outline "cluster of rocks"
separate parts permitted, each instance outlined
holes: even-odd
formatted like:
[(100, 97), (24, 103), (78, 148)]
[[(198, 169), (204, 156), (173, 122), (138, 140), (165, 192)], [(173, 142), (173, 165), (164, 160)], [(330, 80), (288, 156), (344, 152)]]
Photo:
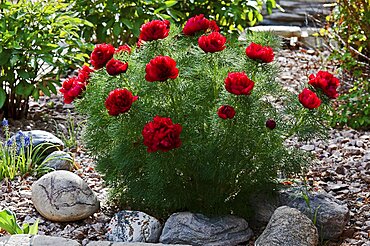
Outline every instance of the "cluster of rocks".
[[(188, 212), (176, 213), (169, 217), (163, 226), (156, 218), (142, 212), (125, 210), (119, 212), (114, 215), (107, 227), (106, 239), (113, 242), (141, 242), (171, 244), (210, 245), (237, 245), (248, 242), (253, 237), (253, 232), (246, 220), (235, 216), (213, 217), (211, 218), (201, 214), (195, 214)], [(288, 242), (292, 245), (317, 245), (319, 236), (323, 239), (334, 239), (340, 236), (349, 219), (349, 212), (347, 206), (328, 194), (306, 194), (305, 200), (302, 193), (295, 190), (286, 190), (279, 193), (277, 197), (277, 202), (268, 203), (266, 198), (263, 204), (254, 203), (257, 216), (256, 221), (269, 224), (257, 240), (255, 245), (265, 245), (267, 241), (272, 245), (282, 245), (282, 242)], [(69, 222), (85, 220), (97, 213), (100, 207), (99, 199), (87, 183), (67, 166), (67, 170), (55, 170), (34, 181), (32, 185), (31, 194), (32, 203), (38, 213), (48, 220), (56, 222)], [(70, 159), (65, 157), (64, 153), (59, 151), (63, 143), (50, 133), (39, 131), (31, 131), (23, 133), (32, 137), (32, 145), (37, 145), (54, 142), (55, 151), (49, 154), (51, 161), (60, 161), (65, 166), (62, 162), (66, 158), (70, 163)], [(42, 245), (39, 240), (55, 240), (50, 238), (29, 237), (4, 238), (6, 245), (16, 244), (21, 240), (26, 240), (31, 245)], [(61, 241), (67, 245), (79, 245), (78, 241)], [(82, 245), (91, 245), (91, 240), (82, 240)], [(53, 162), (53, 167), (57, 169), (61, 168)], [(72, 228), (72, 235), (79, 231)], [(81, 232), (80, 240), (84, 237), (85, 232)], [(317, 229), (311, 220), (316, 223)], [(94, 228), (98, 230), (103, 228)], [(68, 224), (64, 229), (68, 228)]]

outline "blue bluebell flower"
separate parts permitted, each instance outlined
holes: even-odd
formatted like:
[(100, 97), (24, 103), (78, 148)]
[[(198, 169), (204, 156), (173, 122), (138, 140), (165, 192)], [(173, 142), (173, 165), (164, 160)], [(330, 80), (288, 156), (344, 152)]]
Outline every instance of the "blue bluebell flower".
[(30, 145), (30, 137), (28, 136), (24, 136), (24, 146), (26, 147)]
[(8, 120), (4, 118), (2, 122), (2, 126), (4, 127), (8, 127), (9, 125)]
[(7, 146), (9, 147), (13, 145), (13, 140), (12, 139), (8, 139), (6, 143)]

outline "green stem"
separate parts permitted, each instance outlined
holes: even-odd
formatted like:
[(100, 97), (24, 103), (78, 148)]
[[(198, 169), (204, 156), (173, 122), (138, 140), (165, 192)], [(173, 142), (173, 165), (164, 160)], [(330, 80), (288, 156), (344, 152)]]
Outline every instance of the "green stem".
[(177, 103), (173, 95), (174, 90), (172, 85), (173, 81), (171, 81), (167, 80), (167, 81), (163, 83), (166, 85), (169, 98), (170, 98), (171, 103), (173, 107), (174, 112), (177, 118), (179, 118), (179, 114), (177, 110)]

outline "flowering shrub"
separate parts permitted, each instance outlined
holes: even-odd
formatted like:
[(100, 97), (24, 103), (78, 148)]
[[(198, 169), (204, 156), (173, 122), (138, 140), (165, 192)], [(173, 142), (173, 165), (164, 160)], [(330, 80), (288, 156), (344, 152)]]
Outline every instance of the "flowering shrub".
[[(268, 188), (277, 183), (278, 174), (284, 176), (299, 173), (310, 159), (300, 150), (286, 147), (283, 142), (294, 135), (307, 138), (316, 136), (326, 132), (320, 119), (325, 115), (329, 100), (320, 90), (308, 84), (299, 97), (286, 91), (274, 80), (279, 70), (272, 50), (278, 48), (279, 41), (267, 32), (248, 36), (256, 45), (231, 43), (219, 33), (217, 28), (201, 15), (190, 19), (182, 29), (157, 20), (142, 25), (140, 46), (129, 52), (116, 53), (110, 58), (129, 64), (126, 72), (111, 77), (104, 68), (96, 70), (91, 74), (86, 89), (76, 100), (77, 107), (87, 118), (87, 128), (84, 135), (87, 146), (97, 159), (98, 167), (121, 206), (148, 211), (152, 214), (165, 216), (174, 211), (187, 210), (212, 214), (229, 213), (246, 214), (246, 199), (253, 192)], [(101, 48), (98, 44), (92, 54)], [(248, 57), (245, 52), (256, 55)]]

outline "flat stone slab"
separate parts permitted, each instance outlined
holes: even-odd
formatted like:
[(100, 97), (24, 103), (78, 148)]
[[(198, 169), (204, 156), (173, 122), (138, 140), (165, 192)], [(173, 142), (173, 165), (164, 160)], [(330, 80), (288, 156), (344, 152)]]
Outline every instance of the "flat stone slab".
[[(102, 241), (94, 241), (96, 242), (91, 242), (86, 245), (89, 246), (174, 246), (179, 245), (181, 244), (175, 244), (177, 245), (171, 244), (158, 244), (146, 243), (136, 242), (132, 243), (124, 242), (120, 242)], [(191, 246), (189, 245), (188, 245), (186, 246)]]
[(18, 234), (20, 235), (15, 235), (4, 237), (0, 237), (0, 246), (80, 246), (80, 245), (77, 241), (69, 239), (59, 237), (55, 237), (40, 235), (36, 235), (34, 236), (26, 234)]
[(286, 38), (295, 37), (301, 37), (302, 33), (302, 31), (300, 27), (296, 26), (254, 26), (256, 27), (252, 27), (246, 28), (246, 29), (241, 35), (239, 38), (239, 40), (244, 41), (245, 39), (247, 29), (248, 30), (255, 32), (270, 32), (275, 33), (275, 34)]

